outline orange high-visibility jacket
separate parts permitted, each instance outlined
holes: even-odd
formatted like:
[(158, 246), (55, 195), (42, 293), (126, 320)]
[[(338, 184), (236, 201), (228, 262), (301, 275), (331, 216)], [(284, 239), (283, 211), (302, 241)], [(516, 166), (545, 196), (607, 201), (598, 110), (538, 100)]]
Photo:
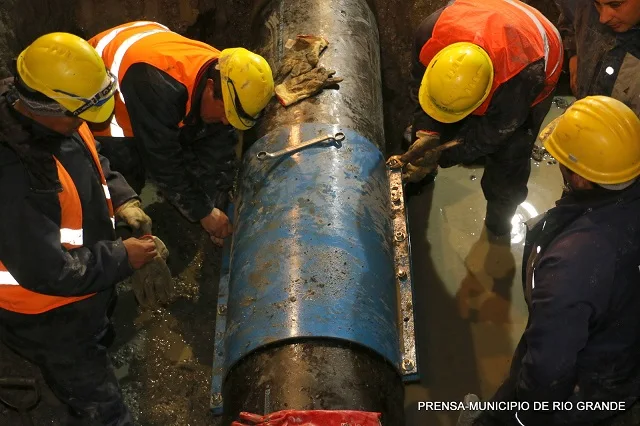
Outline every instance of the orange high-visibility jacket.
[[(0, 259), (0, 308), (19, 313), (28, 314), (39, 314), (64, 305), (88, 298), (96, 294), (70, 297), (54, 296), (37, 293), (22, 287), (7, 269)], [(58, 178), (62, 186), (62, 191), (58, 193), (60, 208), (60, 241), (62, 246), (69, 250), (83, 246), (83, 213), (80, 199), (75, 185), (69, 174), (58, 160), (54, 158), (57, 168)], [(78, 132), (91, 154), (96, 167), (99, 172), (112, 223), (115, 224), (114, 212), (109, 191), (96, 148), (93, 136), (86, 123), (79, 128)]]
[[(107, 30), (90, 39), (89, 42), (101, 56), (107, 67), (116, 77), (120, 84), (129, 67), (136, 63), (145, 63), (155, 67), (168, 74), (186, 87), (189, 95), (185, 110), (188, 115), (192, 102), (193, 92), (201, 70), (205, 69), (206, 65), (218, 59), (220, 51), (204, 43), (186, 38), (171, 31), (166, 27), (158, 23), (145, 21), (135, 21)], [(94, 130), (95, 136), (128, 137), (134, 136), (124, 97), (118, 92), (115, 101), (115, 114), (111, 117), (110, 125), (101, 130)]]
[(536, 9), (518, 0), (457, 0), (445, 8), (435, 24), (432, 36), (421, 49), (419, 60), (427, 68), (433, 57), (446, 46), (459, 42), (471, 42), (483, 48), (491, 58), (494, 68), (494, 78), (491, 90), (487, 98), (472, 114), (476, 115), (484, 115), (496, 90), (505, 82), (515, 76), (532, 63), (544, 58), (546, 77), (544, 89), (534, 101), (533, 106), (545, 99), (554, 89), (561, 75), (564, 52), (560, 35), (555, 26)]

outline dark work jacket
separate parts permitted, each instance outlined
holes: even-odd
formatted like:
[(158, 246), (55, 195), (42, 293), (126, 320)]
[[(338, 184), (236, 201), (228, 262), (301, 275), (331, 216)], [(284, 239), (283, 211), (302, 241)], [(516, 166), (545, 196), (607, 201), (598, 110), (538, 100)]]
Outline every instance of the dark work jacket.
[[(195, 222), (207, 216), (214, 207), (214, 201), (203, 188), (212, 184), (199, 185), (189, 171), (194, 168), (185, 157), (184, 149), (186, 144), (199, 143), (215, 143), (217, 153), (212, 153), (213, 159), (200, 159), (200, 166), (215, 168), (234, 154), (235, 142), (235, 132), (231, 126), (212, 125), (207, 127), (199, 117), (201, 95), (207, 78), (202, 78), (195, 87), (192, 99), (191, 111), (186, 111), (186, 105), (189, 95), (185, 86), (166, 73), (146, 63), (136, 63), (131, 66), (123, 77), (120, 90), (125, 99), (127, 108), (135, 138), (142, 148), (142, 157), (147, 172), (170, 202), (174, 205), (190, 220)], [(178, 126), (184, 119), (185, 127)], [(204, 175), (213, 175), (212, 171)]]
[[(133, 274), (123, 242), (115, 236), (99, 173), (89, 151), (77, 132), (70, 136), (58, 134), (15, 111), (11, 105), (15, 102), (9, 90), (11, 79), (0, 81), (0, 206), (0, 258), (8, 270), (24, 288), (43, 294), (61, 296), (77, 296), (106, 291), (114, 291), (114, 285)], [(56, 157), (74, 181), (82, 207), (84, 247), (68, 250), (61, 245), (59, 230), (61, 211), (57, 193), (62, 188), (58, 178), (56, 165), (52, 155)], [(120, 174), (111, 171), (108, 161), (100, 155), (101, 165), (109, 188), (114, 209), (136, 195)]]
[(433, 119), (423, 111), (419, 103), (418, 92), (426, 68), (419, 60), (420, 52), (425, 43), (431, 38), (435, 24), (445, 8), (441, 8), (423, 21), (415, 34), (412, 73), (412, 82), (410, 96), (414, 105), (412, 141), (416, 139), (415, 134), (418, 130), (436, 131), (441, 133), (441, 142), (458, 139), (464, 143), (442, 152), (439, 163), (441, 167), (448, 167), (461, 163), (471, 162), (482, 156), (494, 153), (504, 145), (517, 129), (526, 123), (531, 110), (531, 105), (544, 88), (546, 77), (544, 63), (544, 59), (531, 63), (519, 73), (501, 85), (494, 94), (486, 114), (481, 116), (471, 115), (456, 123), (445, 124)]
[(567, 58), (577, 55), (578, 59), (577, 98), (582, 98), (593, 95), (601, 95), (613, 97), (625, 103), (640, 117), (640, 26), (636, 26), (624, 33), (616, 33), (607, 26), (599, 22), (599, 14), (593, 2), (586, 0), (556, 0), (560, 13), (558, 28), (562, 36)]
[[(607, 191), (600, 189), (583, 193), (571, 193), (563, 198), (531, 227), (527, 235), (523, 260), (524, 291), (529, 311), (529, 321), (515, 353), (509, 378), (494, 396), (494, 400), (527, 401), (533, 406), (533, 401), (568, 401), (572, 403), (574, 410), (554, 411), (530, 410), (517, 412), (523, 425), (562, 425), (581, 426), (594, 425), (607, 418), (620, 413), (615, 411), (577, 410), (579, 401), (608, 401), (625, 402), (628, 409), (640, 396), (640, 214), (640, 181), (624, 191)], [(515, 412), (485, 413), (485, 417), (503, 417), (503, 424), (515, 424)]]

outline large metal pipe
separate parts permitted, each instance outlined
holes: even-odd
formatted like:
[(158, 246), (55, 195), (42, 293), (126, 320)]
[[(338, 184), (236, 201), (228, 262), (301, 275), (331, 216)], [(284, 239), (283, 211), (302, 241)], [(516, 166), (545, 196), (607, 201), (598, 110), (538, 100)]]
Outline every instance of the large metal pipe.
[[(256, 130), (254, 144), (244, 153), (231, 260), (226, 319), (222, 393), (225, 413), (233, 418), (240, 411), (266, 413), (286, 409), (345, 409), (382, 412), (384, 425), (402, 425), (403, 399), (393, 238), (389, 187), (385, 164), (378, 31), (374, 17), (365, 0), (273, 0), (263, 5), (259, 13), (259, 51), (276, 71), (284, 55), (286, 41), (300, 34), (323, 35), (330, 43), (319, 63), (345, 79), (338, 90), (325, 90), (319, 95), (288, 108), (272, 102)], [(322, 134), (342, 132), (347, 136), (342, 145), (318, 145), (278, 159), (257, 160), (258, 151), (277, 151)]]

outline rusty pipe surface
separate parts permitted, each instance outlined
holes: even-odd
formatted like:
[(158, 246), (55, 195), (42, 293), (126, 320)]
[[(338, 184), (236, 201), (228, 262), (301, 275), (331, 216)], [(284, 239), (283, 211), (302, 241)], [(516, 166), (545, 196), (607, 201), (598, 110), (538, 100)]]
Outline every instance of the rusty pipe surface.
[(266, 109), (264, 118), (257, 127), (256, 138), (264, 136), (277, 129), (301, 123), (315, 123), (344, 126), (357, 132), (382, 150), (384, 150), (383, 108), (378, 31), (376, 21), (365, 0), (293, 0), (275, 1), (260, 2), (255, 22), (257, 45), (256, 51), (265, 57), (276, 73), (286, 52), (285, 45), (288, 39), (293, 39), (300, 34), (323, 35), (330, 43), (320, 58), (319, 66), (338, 71), (336, 75), (346, 78), (339, 86), (339, 90), (325, 90), (315, 97), (286, 108), (274, 102)]
[[(224, 403), (224, 411), (231, 416), (240, 411), (266, 413), (286, 409), (344, 409), (383, 412), (383, 424), (401, 425), (403, 396), (398, 326), (398, 306), (395, 279), (390, 193), (385, 162), (379, 47), (376, 20), (365, 0), (274, 0), (261, 3), (254, 34), (260, 47), (252, 49), (266, 58), (276, 74), (285, 53), (285, 43), (302, 33), (323, 36), (330, 42), (318, 65), (334, 70), (344, 79), (337, 90), (329, 89), (285, 109), (274, 99), (253, 131), (254, 140), (244, 153), (238, 191), (236, 221), (231, 253), (225, 338), (222, 395), (215, 394), (217, 403)], [(287, 150), (319, 136), (345, 134), (339, 144), (317, 144), (298, 150)], [(287, 152), (282, 157), (261, 159), (259, 153)]]

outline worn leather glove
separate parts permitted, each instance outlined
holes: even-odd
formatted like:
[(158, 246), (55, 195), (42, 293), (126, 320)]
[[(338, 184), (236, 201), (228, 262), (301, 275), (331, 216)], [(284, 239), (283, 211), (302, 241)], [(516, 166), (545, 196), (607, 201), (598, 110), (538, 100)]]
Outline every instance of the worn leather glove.
[(403, 168), (403, 181), (408, 182), (418, 182), (437, 169), (440, 156), (443, 151), (459, 144), (458, 140), (451, 141), (444, 144), (440, 144), (440, 135), (435, 132), (419, 131), (415, 134), (418, 138), (409, 148), (405, 154), (391, 156), (387, 161), (387, 165), (392, 169)]
[(423, 158), (428, 151), (432, 151), (440, 146), (440, 134), (436, 132), (420, 131), (416, 132), (417, 139), (403, 155), (394, 155), (387, 160), (387, 165), (393, 169), (403, 167), (409, 163), (416, 165), (415, 163)]
[(479, 397), (474, 394), (467, 394), (464, 398), (463, 402), (465, 406), (465, 410), (461, 412), (457, 421), (456, 426), (473, 426), (475, 420), (479, 417), (482, 412), (481, 410), (475, 410), (471, 409), (470, 404), (471, 402), (475, 403), (479, 403), (480, 401)]
[(335, 71), (319, 67), (299, 76), (292, 78), (275, 87), (275, 92), (279, 101), (285, 107), (304, 99), (319, 93), (323, 89), (334, 85), (344, 80), (338, 77), (332, 77), (335, 73)]
[(156, 246), (158, 254), (153, 260), (134, 272), (132, 279), (132, 285), (135, 297), (142, 309), (157, 309), (160, 305), (169, 301), (172, 294), (173, 286), (173, 279), (170, 271), (166, 263), (169, 253), (164, 243), (156, 236), (146, 235), (142, 238), (152, 238)]
[(405, 182), (412, 182), (416, 183), (422, 180), (428, 175), (434, 172), (438, 166), (438, 160), (440, 156), (440, 153), (436, 151), (430, 151), (432, 152), (427, 152), (423, 158), (411, 163), (406, 164), (403, 170), (402, 179)]
[(278, 80), (285, 78), (288, 75), (295, 77), (305, 73), (311, 70), (317, 66), (321, 54), (328, 45), (328, 41), (322, 37), (307, 35), (298, 35), (294, 43), (285, 55), (283, 62), (278, 73)]
[(131, 199), (118, 207), (115, 213), (116, 217), (121, 219), (127, 223), (133, 230), (139, 230), (142, 235), (152, 234), (152, 219), (144, 212), (138, 199)]
[(380, 422), (381, 414), (372, 412), (315, 410), (285, 410), (265, 415), (261, 415), (244, 412), (239, 413), (240, 421), (234, 421), (230, 426), (282, 426), (305, 425), (348, 425), (371, 426), (381, 426)]

